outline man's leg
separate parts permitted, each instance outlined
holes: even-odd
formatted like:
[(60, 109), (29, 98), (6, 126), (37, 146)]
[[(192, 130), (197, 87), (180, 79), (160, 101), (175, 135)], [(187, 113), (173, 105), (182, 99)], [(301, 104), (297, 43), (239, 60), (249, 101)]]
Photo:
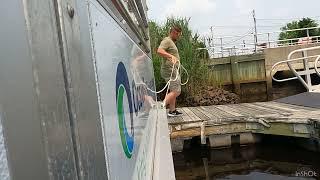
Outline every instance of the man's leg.
[(181, 84), (180, 75), (179, 77), (178, 75), (177, 80), (173, 81), (170, 82), (170, 87), (169, 85), (170, 93), (168, 95), (168, 99), (167, 97), (164, 99), (170, 101), (168, 102), (169, 106), (169, 111), (171, 112), (176, 110), (176, 98), (180, 95), (181, 89)]
[(172, 102), (170, 105), (170, 111), (175, 111), (176, 109), (176, 100), (179, 95), (180, 95), (180, 92), (173, 91), (174, 95), (174, 99), (173, 97)]
[(170, 112), (171, 110), (171, 105), (176, 97), (175, 98), (175, 93), (173, 92), (169, 92), (166, 96), (164, 100), (165, 105), (164, 103), (165, 107), (167, 105), (169, 105)]

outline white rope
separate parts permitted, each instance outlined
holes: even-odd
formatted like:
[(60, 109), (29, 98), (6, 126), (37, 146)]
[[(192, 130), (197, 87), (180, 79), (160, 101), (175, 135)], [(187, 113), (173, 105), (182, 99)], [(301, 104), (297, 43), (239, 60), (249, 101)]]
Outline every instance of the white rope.
[[(173, 64), (171, 73), (170, 78), (167, 82), (165, 86), (159, 91), (155, 91), (151, 89), (144, 83), (135, 83), (138, 85), (142, 85), (146, 86), (148, 90), (154, 93), (158, 94), (162, 92), (167, 89), (166, 95), (168, 94), (169, 90), (169, 88), (171, 81), (176, 81), (178, 79), (180, 72), (180, 71), (182, 68), (185, 73), (186, 73), (187, 77), (187, 78), (186, 82), (182, 83), (181, 82), (179, 83), (183, 86), (187, 84), (189, 80), (189, 76), (188, 72), (183, 66), (180, 62), (179, 59), (176, 64)], [(171, 78), (173, 78), (173, 74), (175, 69), (175, 66), (177, 66), (176, 73), (176, 75), (174, 79)], [(181, 69), (179, 68), (181, 67)], [(177, 64), (179, 65), (176, 65)]]
[[(166, 97), (169, 92), (169, 89), (171, 81), (176, 81), (178, 79), (180, 72), (180, 67), (182, 67), (182, 68), (185, 72), (187, 76), (187, 78), (186, 82), (183, 83), (182, 84), (180, 79), (180, 83), (182, 86), (187, 84), (189, 80), (189, 76), (188, 72), (183, 66), (183, 64), (182, 66), (179, 60), (177, 62), (176, 77), (173, 79), (172, 79), (176, 64), (173, 64), (171, 73), (170, 78), (167, 82), (165, 86), (159, 91), (155, 91), (149, 88), (144, 82), (140, 83), (136, 83), (136, 85), (141, 85), (145, 86), (148, 90), (154, 93), (158, 94), (162, 92), (167, 89), (165, 97)], [(163, 107), (167, 106), (166, 105), (165, 99), (162, 104)]]
[(186, 74), (187, 75), (187, 79), (186, 82), (180, 84), (183, 86), (187, 84), (189, 80), (189, 76), (188, 72), (184, 67), (184, 66), (180, 64), (182, 68)]

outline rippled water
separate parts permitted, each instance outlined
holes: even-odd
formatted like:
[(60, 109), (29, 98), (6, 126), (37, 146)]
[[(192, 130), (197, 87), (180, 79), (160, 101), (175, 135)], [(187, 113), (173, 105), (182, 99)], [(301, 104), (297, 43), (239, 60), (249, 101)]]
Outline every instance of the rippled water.
[(255, 145), (241, 147), (239, 146), (234, 146), (228, 149), (210, 149), (206, 147), (201, 147), (197, 141), (191, 142), (191, 148), (183, 150), (183, 152), (174, 154), (174, 161), (176, 176), (177, 180), (198, 180), (202, 179), (206, 180), (210, 179), (224, 179), (245, 180), (256, 179), (260, 180), (303, 179), (320, 179), (320, 153), (313, 152), (305, 150), (296, 145), (295, 141), (289, 138), (271, 137), (264, 137), (263, 143)]

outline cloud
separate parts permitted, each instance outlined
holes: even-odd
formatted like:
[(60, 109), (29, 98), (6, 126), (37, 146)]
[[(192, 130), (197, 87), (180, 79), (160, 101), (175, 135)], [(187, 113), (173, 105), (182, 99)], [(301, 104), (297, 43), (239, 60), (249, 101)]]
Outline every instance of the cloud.
[[(161, 22), (162, 20), (162, 22), (167, 19), (166, 18), (171, 16), (180, 17), (191, 17), (190, 24), (190, 25), (195, 32), (198, 32), (203, 33), (201, 32), (206, 31), (211, 27), (207, 25), (212, 21), (212, 18), (216, 12), (217, 3), (216, 1), (218, 0), (161, 0), (161, 4), (158, 0), (152, 0), (154, 9), (152, 13), (157, 14), (157, 16), (153, 16), (153, 18)], [(160, 6), (163, 5), (165, 6)]]
[[(239, 10), (241, 14), (244, 14), (250, 12), (257, 7), (258, 3), (256, 0), (235, 0), (235, 4), (237, 9)], [(259, 3), (261, 3), (260, 0)]]
[[(306, 9), (301, 7), (301, 3), (292, 3), (292, 0), (270, 0), (266, 1), (256, 0), (147, 0), (149, 7), (149, 18), (162, 24), (166, 18), (171, 15), (175, 16), (190, 17), (190, 26), (194, 32), (198, 32), (204, 35), (211, 35), (210, 26), (214, 27), (213, 32), (214, 36), (221, 37), (219, 36), (241, 35), (247, 33), (253, 26), (252, 10), (255, 9), (257, 20), (258, 32), (267, 32), (278, 31), (281, 26), (281, 23), (287, 23), (287, 21), (263, 21), (260, 19), (277, 19), (310, 16), (319, 16), (317, 9), (320, 4), (320, 0), (307, 0), (304, 4), (312, 4), (315, 6), (311, 6)], [(252, 36), (250, 40), (252, 41)]]
[(170, 16), (182, 16), (186, 17), (199, 16), (214, 12), (214, 11), (216, 7), (216, 1), (214, 0), (171, 0), (172, 4), (171, 2), (166, 8), (164, 12), (164, 15), (165, 17)]

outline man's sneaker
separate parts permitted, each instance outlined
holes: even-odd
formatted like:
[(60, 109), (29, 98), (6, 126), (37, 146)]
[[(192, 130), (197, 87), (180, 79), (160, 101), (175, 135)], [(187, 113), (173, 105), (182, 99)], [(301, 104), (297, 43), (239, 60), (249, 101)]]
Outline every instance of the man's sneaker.
[(176, 110), (172, 111), (169, 111), (168, 116), (171, 117), (181, 116), (182, 114), (182, 113)]

